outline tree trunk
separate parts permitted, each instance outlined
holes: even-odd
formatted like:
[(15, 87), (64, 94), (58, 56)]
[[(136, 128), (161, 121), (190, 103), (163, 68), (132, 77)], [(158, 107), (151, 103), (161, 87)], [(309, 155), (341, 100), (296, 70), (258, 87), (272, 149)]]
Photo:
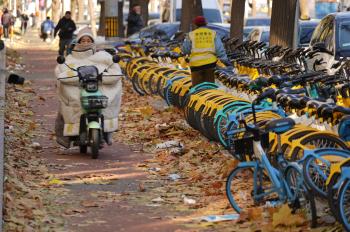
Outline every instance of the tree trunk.
[(148, 8), (149, 2), (149, 0), (141, 0), (143, 1), (139, 1), (139, 2), (141, 6), (141, 13), (144, 23), (145, 26), (147, 26), (149, 14)]
[(252, 0), (251, 15), (252, 17), (256, 17), (257, 10), (256, 5), (256, 0)]
[(52, 20), (57, 23), (59, 21), (61, 14), (61, 1), (59, 0), (53, 0), (52, 3)]
[(238, 41), (243, 41), (243, 32), (244, 20), (245, 4), (245, 0), (232, 0), (231, 7), (231, 21), (230, 32), (231, 38), (237, 38), (240, 40)]
[(301, 0), (299, 1), (300, 7), (300, 19), (302, 20), (306, 20), (310, 19), (309, 7), (307, 6), (309, 5), (308, 0)]
[(271, 6), (271, 0), (267, 0), (267, 4), (268, 16), (271, 17), (271, 9), (270, 4)]
[(196, 16), (203, 16), (203, 14), (202, 1), (200, 0), (195, 0), (193, 1), (194, 7), (193, 6), (194, 11), (192, 16), (192, 20), (191, 18), (192, 21)]
[(192, 12), (193, 1), (196, 1), (194, 0), (182, 0), (181, 18), (180, 27), (180, 31), (185, 32), (183, 33), (187, 33), (191, 30), (190, 29), (192, 18)]
[(277, 45), (284, 47), (288, 47), (293, 48), (294, 44), (295, 36), (296, 16), (297, 8), (297, 0), (288, 0), (280, 1), (277, 0), (273, 1), (272, 10), (271, 24), (270, 31), (270, 46)]
[(85, 11), (84, 6), (84, 0), (77, 0), (78, 6), (78, 17), (77, 21), (80, 22), (84, 21), (84, 9)]
[(96, 37), (97, 33), (96, 32), (96, 20), (94, 12), (95, 12), (95, 8), (94, 1), (92, 0), (88, 0), (88, 5), (90, 18), (90, 22), (93, 35)]
[(76, 13), (77, 9), (77, 1), (75, 0), (71, 0), (71, 8), (70, 6), (71, 10), (72, 16), (73, 21), (77, 21), (77, 11)]
[(180, 31), (187, 33), (188, 32), (191, 30), (191, 26), (193, 19), (197, 16), (203, 16), (202, 0), (182, 0), (181, 19), (180, 27)]
[(106, 2), (102, 1), (100, 3), (100, 16), (99, 25), (99, 29), (97, 34), (101, 36), (105, 36), (105, 3)]

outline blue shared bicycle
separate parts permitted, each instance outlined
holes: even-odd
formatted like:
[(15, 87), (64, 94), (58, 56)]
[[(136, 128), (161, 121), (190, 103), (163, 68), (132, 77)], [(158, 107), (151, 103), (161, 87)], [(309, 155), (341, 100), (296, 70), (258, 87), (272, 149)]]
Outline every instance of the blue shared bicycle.
[[(279, 135), (293, 128), (295, 124), (294, 120), (288, 118), (284, 118), (273, 120), (267, 123), (263, 129), (258, 126), (256, 122), (255, 106), (260, 100), (255, 100), (252, 105), (252, 111), (254, 118), (254, 124), (247, 124), (242, 116), (239, 120), (240, 128), (227, 132), (237, 136), (234, 140), (236, 148), (236, 152), (247, 154), (251, 157), (250, 161), (240, 163), (237, 167), (232, 170), (227, 179), (226, 186), (226, 194), (232, 207), (239, 213), (255, 206), (264, 205), (269, 202), (273, 205), (278, 205), (288, 203), (293, 213), (302, 214), (311, 223), (311, 227), (315, 227), (317, 223), (317, 216), (314, 196), (305, 184), (302, 171), (302, 167), (296, 162), (287, 162), (281, 150), (281, 139)], [(271, 132), (277, 134), (278, 146), (276, 158), (278, 164), (274, 167), (271, 163), (263, 147), (262, 143)]]

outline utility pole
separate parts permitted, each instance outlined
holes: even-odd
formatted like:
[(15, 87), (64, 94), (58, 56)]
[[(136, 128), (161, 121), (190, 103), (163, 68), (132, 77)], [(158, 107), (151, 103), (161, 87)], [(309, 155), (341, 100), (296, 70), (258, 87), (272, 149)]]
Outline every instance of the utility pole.
[(123, 23), (123, 11), (124, 1), (122, 0), (118, 0), (118, 37), (124, 38), (125, 37), (124, 32), (124, 28), (125, 30)]
[(122, 28), (118, 28), (118, 0), (105, 0), (105, 36), (106, 40), (116, 40), (116, 39), (118, 36), (118, 31)]

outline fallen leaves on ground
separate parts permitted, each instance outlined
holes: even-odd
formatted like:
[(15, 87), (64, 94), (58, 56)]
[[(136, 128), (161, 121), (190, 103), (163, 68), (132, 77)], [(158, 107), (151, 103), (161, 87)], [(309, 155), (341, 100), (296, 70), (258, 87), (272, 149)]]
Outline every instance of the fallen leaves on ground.
[(306, 223), (306, 219), (302, 216), (299, 214), (292, 214), (292, 211), (287, 204), (284, 204), (279, 210), (273, 214), (273, 223), (272, 223), (274, 227), (281, 226), (285, 226), (289, 227), (294, 226), (298, 226), (302, 225)]
[[(210, 142), (197, 131), (188, 126), (181, 110), (173, 107), (167, 107), (159, 96), (138, 96), (132, 89), (130, 83), (124, 82), (123, 100), (120, 117), (120, 131), (115, 135), (115, 139), (132, 147), (141, 146), (143, 151), (153, 154), (153, 158), (137, 166), (149, 172), (149, 180), (154, 180), (159, 186), (153, 186), (146, 182), (139, 186), (139, 191), (137, 195), (132, 194), (128, 196), (129, 199), (153, 208), (167, 207), (173, 209), (178, 219), (183, 217), (182, 221), (186, 221), (186, 226), (197, 228), (212, 228), (217, 231), (274, 231), (272, 216), (278, 209), (274, 208), (256, 207), (244, 212), (239, 220), (235, 222), (207, 223), (188, 224), (193, 218), (208, 215), (217, 215), (230, 214), (234, 212), (225, 195), (225, 182), (228, 175), (237, 165), (238, 161), (232, 158), (218, 143)], [(156, 149), (156, 144), (162, 144), (169, 141), (182, 141), (186, 150), (180, 155), (172, 154), (171, 149)], [(308, 231), (307, 225), (289, 231)], [(182, 177), (174, 181), (167, 177), (177, 174)], [(301, 225), (298, 221), (290, 221), (294, 227)], [(185, 197), (191, 200), (191, 204), (186, 204)], [(275, 219), (273, 223), (283, 224)], [(147, 193), (142, 192), (147, 187)], [(242, 179), (243, 186), (246, 180)]]
[(64, 191), (56, 187), (60, 182), (56, 179), (51, 179), (50, 185), (44, 186), (40, 182), (48, 181), (49, 177), (48, 171), (44, 161), (39, 157), (38, 153), (41, 147), (35, 140), (36, 136), (34, 131), (37, 126), (29, 116), (34, 114), (30, 111), (29, 102), (34, 95), (29, 82), (23, 86), (7, 86), (6, 98), (5, 123), (5, 166), (4, 199), (4, 227), (5, 231), (62, 231), (64, 221), (60, 216), (60, 207), (57, 207), (54, 201), (60, 195), (64, 195)]

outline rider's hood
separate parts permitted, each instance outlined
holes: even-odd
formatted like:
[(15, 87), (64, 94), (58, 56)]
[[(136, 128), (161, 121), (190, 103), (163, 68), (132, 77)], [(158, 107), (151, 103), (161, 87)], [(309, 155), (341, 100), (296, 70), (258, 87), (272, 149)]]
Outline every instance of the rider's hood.
[(87, 27), (83, 27), (85, 28), (80, 29), (77, 35), (76, 41), (78, 41), (79, 42), (82, 37), (86, 36), (90, 37), (93, 42), (95, 42), (95, 41), (92, 30), (90, 29), (92, 28)]

